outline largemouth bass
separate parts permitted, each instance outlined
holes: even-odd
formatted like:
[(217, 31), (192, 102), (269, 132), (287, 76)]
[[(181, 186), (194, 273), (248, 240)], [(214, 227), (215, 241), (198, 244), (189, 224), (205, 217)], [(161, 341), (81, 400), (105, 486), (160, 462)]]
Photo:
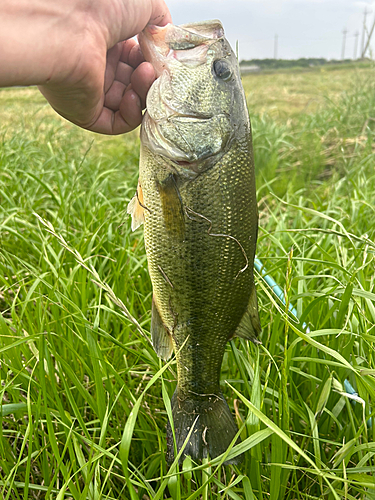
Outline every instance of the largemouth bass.
[[(127, 207), (132, 216), (132, 230), (144, 223), (145, 246), (153, 289), (151, 332), (153, 345), (158, 355), (166, 360), (175, 352), (177, 364), (178, 382), (172, 401), (172, 409), (177, 451), (181, 449), (189, 433), (193, 429), (182, 456), (189, 455), (195, 460), (209, 456), (213, 458), (224, 452), (234, 439), (238, 429), (220, 389), (220, 370), (227, 341), (236, 335), (255, 341), (260, 329), (253, 269), (257, 235), (258, 218), (250, 122), (236, 58), (224, 34), (220, 20), (184, 25), (148, 26), (138, 38), (146, 60), (154, 65), (158, 77), (147, 95), (147, 111), (142, 122), (139, 182), (136, 195)], [(167, 428), (168, 460), (174, 458), (172, 430)]]

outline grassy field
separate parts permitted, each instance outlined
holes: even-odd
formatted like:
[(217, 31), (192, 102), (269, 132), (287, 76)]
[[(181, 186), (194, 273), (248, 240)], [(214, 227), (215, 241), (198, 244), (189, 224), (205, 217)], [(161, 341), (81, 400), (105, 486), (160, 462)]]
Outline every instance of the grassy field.
[[(375, 499), (375, 358), (374, 354), (375, 332), (375, 68), (354, 68), (345, 70), (246, 75), (244, 83), (253, 126), (260, 219), (260, 230), (257, 253), (268, 272), (285, 291), (286, 306), (276, 297), (261, 275), (256, 273), (262, 330), (260, 347), (236, 338), (228, 344), (222, 370), (222, 389), (240, 425), (242, 443), (231, 450), (232, 455), (246, 452), (241, 466), (222, 466), (225, 456), (199, 466), (185, 462), (183, 469), (166, 464), (165, 426), (176, 381), (176, 362), (162, 363), (152, 349), (149, 336), (151, 293), (141, 229), (131, 234), (125, 207), (136, 189), (139, 145), (138, 132), (120, 137), (103, 137), (79, 130), (58, 117), (35, 89), (3, 89), (0, 93), (0, 497), (5, 500), (48, 499), (67, 500), (167, 499), (240, 500)], [(300, 321), (287, 312), (289, 303), (295, 305)]]

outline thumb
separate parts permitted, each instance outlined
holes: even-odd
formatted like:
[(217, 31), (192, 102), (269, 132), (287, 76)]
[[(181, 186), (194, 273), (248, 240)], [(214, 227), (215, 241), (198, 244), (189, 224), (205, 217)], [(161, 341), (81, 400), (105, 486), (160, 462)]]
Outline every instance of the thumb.
[(114, 8), (111, 12), (106, 12), (107, 21), (106, 25), (111, 28), (107, 30), (109, 38), (108, 42), (108, 49), (119, 42), (131, 38), (139, 33), (149, 24), (154, 24), (162, 26), (172, 22), (171, 14), (164, 0), (122, 0), (120, 3), (120, 12), (116, 12)]

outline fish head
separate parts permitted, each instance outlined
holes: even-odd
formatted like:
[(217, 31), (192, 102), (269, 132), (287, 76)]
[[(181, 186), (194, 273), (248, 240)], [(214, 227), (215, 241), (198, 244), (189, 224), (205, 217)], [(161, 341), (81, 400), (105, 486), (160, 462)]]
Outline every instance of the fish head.
[(139, 42), (145, 59), (153, 64), (157, 78), (149, 90), (147, 98), (147, 110), (142, 125), (141, 135), (142, 143), (153, 152), (170, 160), (179, 172), (191, 177), (213, 166), (228, 150), (233, 139), (244, 127), (249, 129), (249, 120), (236, 57), (224, 35), (224, 31), (220, 21), (216, 20), (175, 26), (170, 24), (163, 27), (155, 26), (147, 26), (139, 36)]

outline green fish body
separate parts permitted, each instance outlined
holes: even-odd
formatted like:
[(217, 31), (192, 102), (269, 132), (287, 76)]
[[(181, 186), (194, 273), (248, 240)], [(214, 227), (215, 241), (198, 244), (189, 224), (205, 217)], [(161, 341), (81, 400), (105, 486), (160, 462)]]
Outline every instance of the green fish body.
[[(260, 329), (253, 273), (258, 221), (251, 130), (236, 58), (225, 38), (219, 20), (180, 26), (147, 27), (139, 39), (145, 58), (153, 63), (160, 76), (149, 91), (146, 114), (142, 126), (139, 184), (136, 195), (130, 203), (128, 211), (133, 217), (133, 229), (143, 222), (146, 251), (153, 290), (151, 332), (153, 345), (158, 355), (167, 360), (175, 352), (177, 361), (178, 383), (172, 401), (173, 421), (178, 452), (183, 445), (189, 433), (193, 429), (182, 456), (189, 455), (196, 461), (209, 455), (212, 459), (225, 451), (234, 439), (238, 429), (220, 389), (220, 371), (226, 344), (235, 334), (254, 341)], [(170, 426), (167, 431), (169, 461), (174, 457), (172, 432)]]

